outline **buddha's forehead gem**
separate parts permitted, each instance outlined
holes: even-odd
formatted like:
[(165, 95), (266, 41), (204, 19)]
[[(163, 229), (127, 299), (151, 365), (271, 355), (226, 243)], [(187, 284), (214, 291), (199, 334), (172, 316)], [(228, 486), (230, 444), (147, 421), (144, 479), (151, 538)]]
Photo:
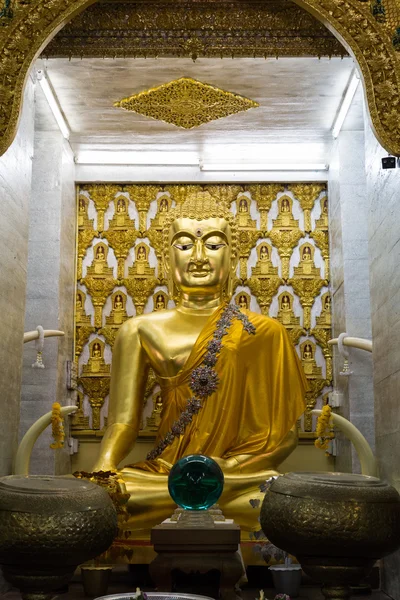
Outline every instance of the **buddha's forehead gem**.
[(197, 228), (195, 232), (195, 234), (197, 237), (201, 237), (203, 233), (203, 230), (201, 228)]

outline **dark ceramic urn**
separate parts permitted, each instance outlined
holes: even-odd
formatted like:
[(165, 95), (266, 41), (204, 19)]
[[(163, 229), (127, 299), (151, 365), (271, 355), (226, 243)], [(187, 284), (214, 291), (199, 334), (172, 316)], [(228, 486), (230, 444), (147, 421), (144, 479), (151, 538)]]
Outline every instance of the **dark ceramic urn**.
[(394, 488), (374, 477), (340, 473), (315, 473), (305, 472), (288, 474), (277, 478), (266, 492), (261, 511), (260, 521), (264, 533), (273, 544), (295, 556), (309, 576), (323, 584), (322, 590), (326, 598), (335, 599), (350, 598), (350, 585), (356, 584), (368, 574), (375, 561), (396, 550), (400, 545), (400, 496)]
[(106, 491), (93, 483), (71, 477), (29, 476), (9, 476), (0, 479), (0, 560), (5, 578), (21, 591), (24, 600), (46, 600), (54, 595), (54, 591), (68, 583), (78, 565), (99, 555), (110, 546), (117, 532), (117, 518), (115, 509)]

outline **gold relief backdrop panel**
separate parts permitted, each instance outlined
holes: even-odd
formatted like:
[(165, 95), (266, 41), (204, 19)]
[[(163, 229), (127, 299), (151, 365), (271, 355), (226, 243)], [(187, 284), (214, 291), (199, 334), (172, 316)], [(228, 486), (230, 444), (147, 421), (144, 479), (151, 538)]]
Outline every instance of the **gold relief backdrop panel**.
[[(332, 352), (327, 343), (331, 336), (331, 298), (329, 284), (329, 255), (328, 200), (325, 184), (316, 183), (282, 184), (266, 183), (245, 185), (211, 184), (207, 185), (99, 184), (83, 185), (77, 188), (77, 271), (75, 329), (75, 357), (78, 367), (78, 410), (73, 419), (74, 435), (101, 436), (106, 422), (113, 345), (120, 326), (129, 318), (138, 314), (172, 308), (175, 304), (169, 297), (162, 267), (162, 239), (166, 216), (172, 207), (184, 201), (188, 194), (207, 189), (216, 199), (223, 198), (236, 216), (238, 227), (238, 264), (233, 301), (241, 307), (266, 314), (280, 321), (287, 330), (299, 354), (310, 388), (307, 394), (307, 410), (299, 425), (302, 437), (314, 437), (311, 409), (325, 402), (332, 383)], [(141, 436), (151, 437), (156, 435), (162, 408), (162, 398), (154, 374), (150, 372), (145, 394)]]

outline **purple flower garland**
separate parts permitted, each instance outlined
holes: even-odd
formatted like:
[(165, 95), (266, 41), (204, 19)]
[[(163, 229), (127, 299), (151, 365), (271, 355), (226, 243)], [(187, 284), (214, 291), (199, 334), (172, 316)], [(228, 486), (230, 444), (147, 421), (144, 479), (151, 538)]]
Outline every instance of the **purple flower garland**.
[(250, 334), (255, 334), (256, 330), (254, 326), (245, 314), (243, 314), (237, 306), (229, 304), (226, 307), (216, 325), (212, 340), (207, 344), (207, 352), (203, 360), (202, 364), (192, 371), (190, 382), (190, 388), (194, 394), (188, 400), (185, 408), (178, 419), (174, 422), (170, 430), (154, 449), (149, 452), (147, 456), (147, 460), (152, 460), (156, 458), (173, 442), (175, 438), (183, 434), (187, 426), (201, 409), (205, 400), (217, 390), (219, 382), (219, 378), (217, 373), (214, 368), (222, 348), (222, 339), (227, 333), (232, 322), (235, 318), (242, 321), (244, 329)]

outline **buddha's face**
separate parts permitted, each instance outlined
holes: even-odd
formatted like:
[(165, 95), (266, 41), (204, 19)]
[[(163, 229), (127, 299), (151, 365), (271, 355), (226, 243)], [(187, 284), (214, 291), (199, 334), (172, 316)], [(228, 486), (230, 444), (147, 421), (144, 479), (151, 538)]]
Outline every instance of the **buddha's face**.
[(212, 218), (201, 220), (196, 220), (188, 218), (178, 218), (172, 224), (169, 237), (170, 243), (170, 264), (166, 267), (171, 270), (175, 284), (182, 292), (189, 295), (212, 294), (220, 294), (231, 272), (234, 268), (234, 259), (231, 252), (231, 231), (228, 222), (223, 218)]

